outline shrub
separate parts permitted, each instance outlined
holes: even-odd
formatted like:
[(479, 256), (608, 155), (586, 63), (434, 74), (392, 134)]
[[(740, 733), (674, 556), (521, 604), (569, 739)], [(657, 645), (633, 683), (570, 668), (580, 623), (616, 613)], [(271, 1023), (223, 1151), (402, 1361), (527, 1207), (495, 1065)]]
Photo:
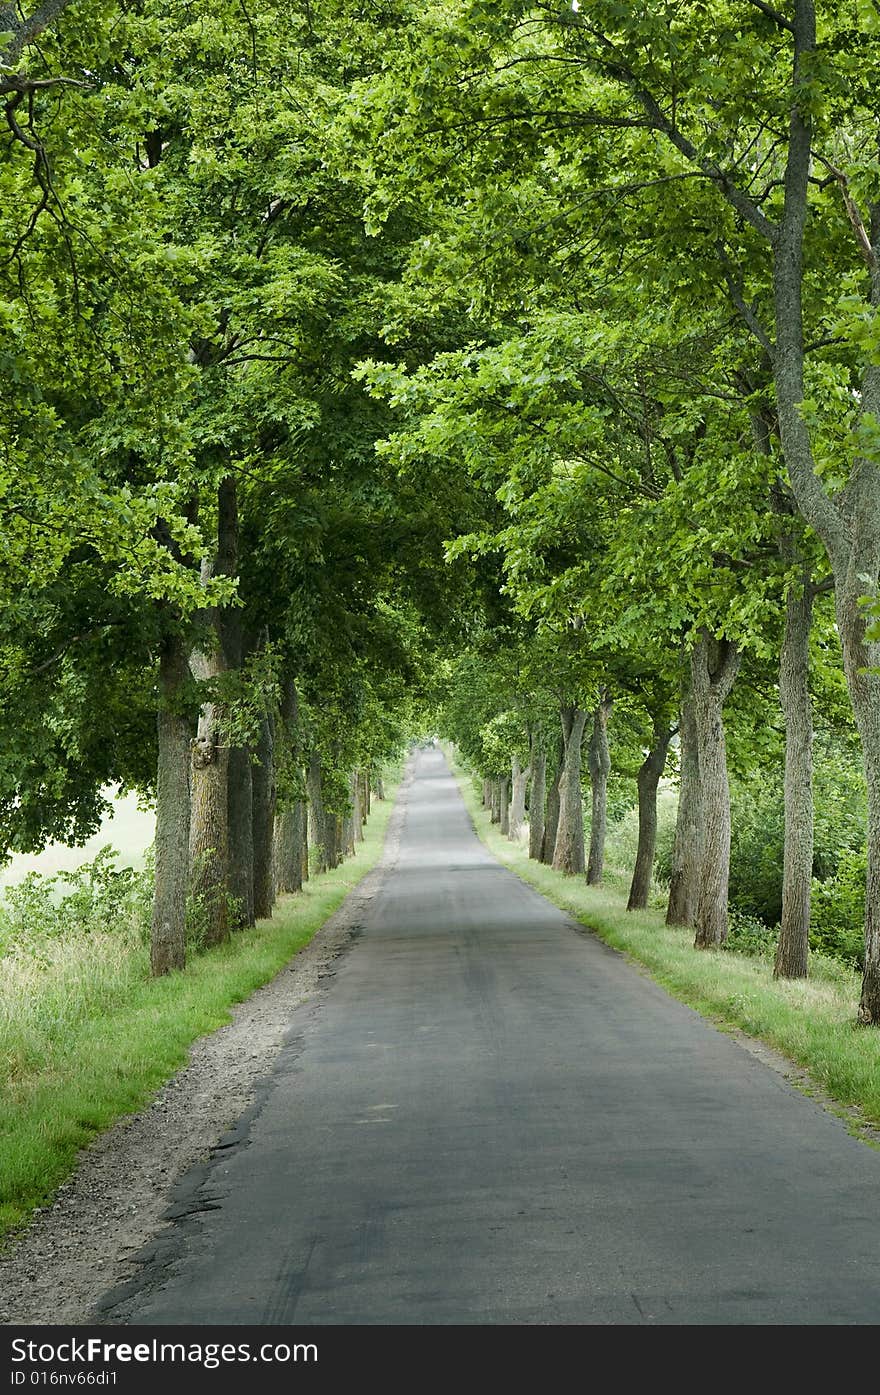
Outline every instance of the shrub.
[(814, 880), (811, 901), (811, 948), (845, 963), (862, 969), (864, 965), (864, 927), (866, 884), (866, 852), (862, 850), (857, 852), (847, 852), (840, 857), (835, 875), (824, 881)]
[(33, 871), (21, 881), (4, 889), (0, 903), (0, 956), (7, 954), (41, 956), (48, 941), (94, 934), (134, 934), (144, 942), (148, 939), (153, 870), (149, 865), (141, 871), (116, 866), (117, 853), (107, 844), (93, 860), (72, 871), (48, 877)]
[(724, 948), (729, 951), (760, 958), (774, 959), (779, 927), (770, 927), (760, 918), (732, 908), (729, 915), (729, 932)]

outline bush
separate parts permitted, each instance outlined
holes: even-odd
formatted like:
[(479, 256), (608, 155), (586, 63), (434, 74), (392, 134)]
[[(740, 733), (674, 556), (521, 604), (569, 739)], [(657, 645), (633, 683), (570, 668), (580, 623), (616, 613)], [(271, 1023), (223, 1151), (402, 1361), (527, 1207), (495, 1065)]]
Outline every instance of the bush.
[(811, 948), (861, 970), (864, 966), (864, 927), (866, 884), (866, 852), (862, 850), (857, 852), (846, 852), (839, 860), (835, 875), (824, 881), (814, 880), (811, 901)]
[(732, 908), (729, 915), (729, 932), (724, 948), (729, 951), (749, 956), (773, 960), (775, 956), (778, 933), (778, 927), (771, 928), (761, 919)]
[(47, 876), (32, 871), (19, 883), (6, 887), (0, 900), (0, 956), (10, 954), (40, 957), (47, 942), (93, 934), (133, 934), (143, 942), (148, 940), (152, 886), (152, 868), (148, 865), (142, 872), (116, 866), (117, 852), (107, 844), (91, 862), (63, 874)]

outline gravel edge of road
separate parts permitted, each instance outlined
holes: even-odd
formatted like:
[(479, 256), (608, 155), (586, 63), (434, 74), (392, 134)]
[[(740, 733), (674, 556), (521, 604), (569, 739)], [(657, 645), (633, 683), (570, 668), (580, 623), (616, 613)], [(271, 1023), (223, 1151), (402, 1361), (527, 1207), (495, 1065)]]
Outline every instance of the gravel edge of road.
[(85, 1324), (102, 1322), (99, 1305), (106, 1293), (131, 1281), (138, 1271), (137, 1255), (171, 1225), (172, 1194), (181, 1176), (194, 1165), (208, 1161), (216, 1144), (248, 1109), (283, 1044), (292, 1012), (324, 989), (334, 961), (351, 947), (366, 910), (397, 860), (412, 769), (409, 762), (399, 785), (380, 860), (298, 954), (269, 982), (232, 1010), (232, 1022), (194, 1042), (187, 1065), (162, 1087), (148, 1107), (117, 1122), (84, 1151), (73, 1175), (60, 1187), (51, 1206), (36, 1214), (33, 1222), (0, 1259), (0, 1323), (7, 1325)]

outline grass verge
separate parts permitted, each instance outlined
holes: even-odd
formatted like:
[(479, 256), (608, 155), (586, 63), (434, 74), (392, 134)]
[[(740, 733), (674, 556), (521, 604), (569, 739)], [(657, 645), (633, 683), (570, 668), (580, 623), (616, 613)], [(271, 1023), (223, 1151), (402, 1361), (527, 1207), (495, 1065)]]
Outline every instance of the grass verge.
[(280, 897), (272, 918), (233, 935), (226, 944), (193, 957), (186, 970), (150, 980), (147, 948), (123, 933), (83, 935), (71, 942), (51, 944), (43, 958), (5, 961), (0, 992), (0, 1067), (4, 1073), (0, 1117), (0, 1236), (24, 1224), (36, 1207), (45, 1204), (72, 1170), (80, 1150), (123, 1115), (141, 1108), (186, 1062), (189, 1047), (199, 1037), (231, 1021), (230, 1008), (270, 980), (314, 935), (380, 858), (396, 789), (390, 784), (386, 801), (375, 805), (354, 858), (320, 877), (312, 877), (301, 894)]
[(723, 1029), (738, 1028), (776, 1049), (805, 1070), (820, 1092), (842, 1111), (857, 1111), (857, 1117), (845, 1116), (852, 1131), (862, 1136), (880, 1126), (880, 1030), (858, 1026), (856, 1018), (860, 984), (858, 976), (836, 961), (813, 954), (810, 979), (803, 981), (775, 981), (770, 961), (725, 951), (694, 951), (692, 932), (665, 926), (662, 911), (626, 912), (624, 896), (614, 890), (588, 887), (583, 877), (568, 877), (529, 859), (526, 849), (502, 836), (482, 806), (470, 778), (457, 768), (455, 773), (477, 833), (493, 854), (526, 882), (609, 944), (640, 964), (675, 997), (698, 1010)]

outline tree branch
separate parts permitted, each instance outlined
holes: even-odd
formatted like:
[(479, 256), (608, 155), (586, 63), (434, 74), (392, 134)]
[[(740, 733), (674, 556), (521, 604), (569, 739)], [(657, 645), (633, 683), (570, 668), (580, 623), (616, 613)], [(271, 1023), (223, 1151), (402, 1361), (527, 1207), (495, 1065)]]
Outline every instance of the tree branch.
[(730, 205), (768, 241), (774, 244), (778, 231), (777, 227), (744, 192), (734, 181), (730, 175), (713, 161), (703, 156), (692, 142), (664, 112), (651, 92), (644, 88), (635, 72), (620, 61), (617, 49), (611, 40), (599, 30), (585, 24), (584, 29), (591, 34), (606, 52), (610, 51), (613, 57), (599, 59), (600, 66), (612, 77), (629, 87), (646, 112), (656, 130), (661, 131), (680, 152), (718, 186)]
[(0, 66), (9, 68), (17, 62), (24, 49), (35, 41), (72, 0), (45, 0), (29, 17), (22, 18), (18, 13), (15, 4), (3, 4), (0, 8), (0, 33), (11, 33), (12, 37), (5, 51), (0, 54)]
[(774, 356), (774, 345), (761, 324), (752, 308), (746, 301), (741, 283), (735, 278), (731, 264), (720, 238), (715, 244), (721, 261), (725, 279), (732, 302), (751, 332), (764, 349), (771, 361)]
[(793, 34), (794, 32), (794, 25), (783, 15), (763, 0), (747, 0), (750, 4), (761, 11), (777, 25), (782, 28)]

